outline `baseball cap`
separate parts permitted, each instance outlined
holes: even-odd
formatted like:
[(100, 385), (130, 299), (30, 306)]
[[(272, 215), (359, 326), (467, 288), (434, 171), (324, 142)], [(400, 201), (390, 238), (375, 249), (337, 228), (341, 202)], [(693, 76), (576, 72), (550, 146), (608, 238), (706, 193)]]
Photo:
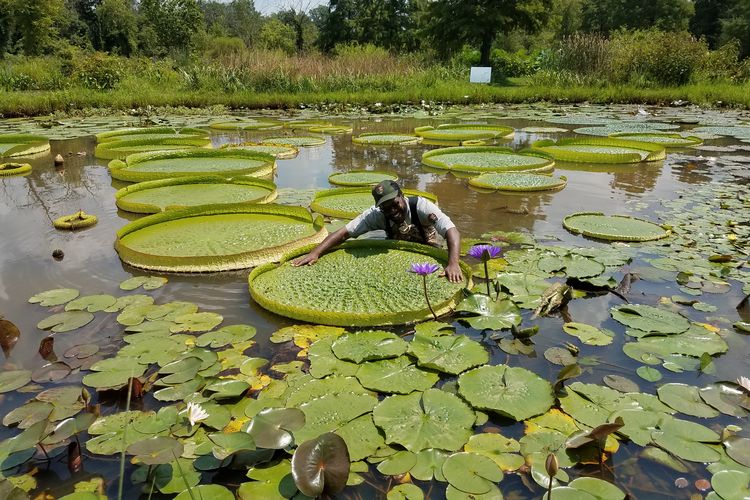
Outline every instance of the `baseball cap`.
[(402, 192), (399, 186), (394, 180), (383, 180), (372, 189), (372, 194), (375, 201), (375, 205), (378, 207), (384, 203), (397, 197)]

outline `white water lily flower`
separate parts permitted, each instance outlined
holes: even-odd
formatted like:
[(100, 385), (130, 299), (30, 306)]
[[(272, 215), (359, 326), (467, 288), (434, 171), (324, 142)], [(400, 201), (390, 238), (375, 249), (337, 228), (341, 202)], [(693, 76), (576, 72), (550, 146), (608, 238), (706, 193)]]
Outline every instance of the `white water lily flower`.
[(200, 405), (192, 402), (189, 402), (187, 405), (188, 419), (192, 427), (197, 423), (206, 419), (209, 415), (207, 411), (203, 409)]
[(750, 391), (750, 378), (742, 376), (737, 379), (737, 383), (745, 389), (745, 390)]

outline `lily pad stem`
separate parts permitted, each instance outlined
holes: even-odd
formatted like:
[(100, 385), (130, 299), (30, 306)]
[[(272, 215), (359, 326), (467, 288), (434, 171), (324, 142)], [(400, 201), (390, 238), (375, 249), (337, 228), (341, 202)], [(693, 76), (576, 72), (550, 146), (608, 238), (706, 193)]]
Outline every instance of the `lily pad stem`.
[(486, 284), (487, 288), (487, 293), (488, 297), (491, 297), (490, 288), (490, 283), (488, 269), (488, 264), (486, 260), (483, 262), (485, 274), (485, 279), (487, 280)]
[(183, 472), (177, 456), (175, 454), (172, 450), (172, 454), (175, 459), (175, 463), (184, 482), (191, 498), (191, 500), (195, 500), (194, 494), (191, 487), (186, 478)]
[(428, 307), (433, 316), (434, 319), (437, 320), (437, 316), (432, 307), (429, 298), (427, 288), (426, 279), (427, 281), (427, 276), (423, 274), (423, 287), (424, 293)]
[[(129, 417), (128, 421), (123, 430), (123, 440), (122, 438), (123, 447), (121, 451), (118, 488), (118, 500), (122, 500), (123, 496), (124, 477), (125, 461), (125, 446), (127, 429), (131, 422)], [(128, 387), (126, 405), (126, 414), (130, 411), (131, 396), (132, 394), (133, 376), (132, 378), (134, 368), (131, 368), (130, 376), (128, 379)]]

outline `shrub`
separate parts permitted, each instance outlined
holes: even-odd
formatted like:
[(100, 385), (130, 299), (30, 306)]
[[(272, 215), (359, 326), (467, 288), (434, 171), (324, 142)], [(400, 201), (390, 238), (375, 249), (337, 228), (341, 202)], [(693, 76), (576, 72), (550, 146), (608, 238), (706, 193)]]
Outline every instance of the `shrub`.
[(115, 88), (124, 75), (124, 68), (123, 59), (98, 52), (89, 55), (85, 55), (73, 61), (72, 62), (73, 68), (71, 76), (76, 80), (80, 82), (83, 87), (94, 90), (111, 90)]
[(654, 29), (647, 30), (619, 31), (613, 35), (610, 46), (610, 65), (612, 80), (619, 82), (626, 82), (636, 84), (682, 85), (689, 82), (708, 51), (705, 40), (698, 40), (687, 32), (665, 32)]
[(698, 79), (710, 81), (726, 81), (737, 83), (747, 81), (750, 77), (750, 59), (740, 60), (740, 46), (738, 40), (733, 40), (713, 51), (708, 51), (704, 56), (696, 75)]
[(518, 77), (531, 75), (538, 70), (537, 56), (528, 54), (525, 50), (521, 50), (511, 53), (501, 49), (494, 49), (491, 54), (491, 64), (493, 71), (499, 77)]

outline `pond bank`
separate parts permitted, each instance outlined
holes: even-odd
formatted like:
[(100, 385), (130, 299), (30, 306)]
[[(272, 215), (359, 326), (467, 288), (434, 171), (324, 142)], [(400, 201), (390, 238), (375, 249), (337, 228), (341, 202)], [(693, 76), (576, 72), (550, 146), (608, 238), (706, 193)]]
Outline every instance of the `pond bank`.
[(352, 92), (339, 91), (321, 92), (275, 93), (198, 91), (173, 90), (148, 86), (136, 89), (117, 89), (110, 91), (94, 91), (83, 87), (60, 91), (17, 91), (5, 93), (0, 103), (0, 116), (8, 118), (38, 116), (60, 113), (75, 114), (95, 107), (98, 115), (108, 110), (121, 111), (148, 107), (205, 107), (219, 105), (232, 109), (253, 109), (268, 108), (279, 109), (324, 107), (327, 111), (346, 112), (350, 106), (366, 107), (372, 112), (381, 107), (422, 103), (467, 104), (495, 103), (501, 104), (544, 102), (562, 104), (586, 103), (599, 104), (642, 104), (646, 105), (691, 104), (710, 107), (750, 109), (750, 84), (694, 84), (676, 87), (646, 88), (625, 85), (597, 86), (532, 86), (519, 79), (507, 85), (476, 85), (460, 82), (439, 82), (428, 88), (412, 86), (406, 82), (403, 87), (387, 91), (375, 90)]

